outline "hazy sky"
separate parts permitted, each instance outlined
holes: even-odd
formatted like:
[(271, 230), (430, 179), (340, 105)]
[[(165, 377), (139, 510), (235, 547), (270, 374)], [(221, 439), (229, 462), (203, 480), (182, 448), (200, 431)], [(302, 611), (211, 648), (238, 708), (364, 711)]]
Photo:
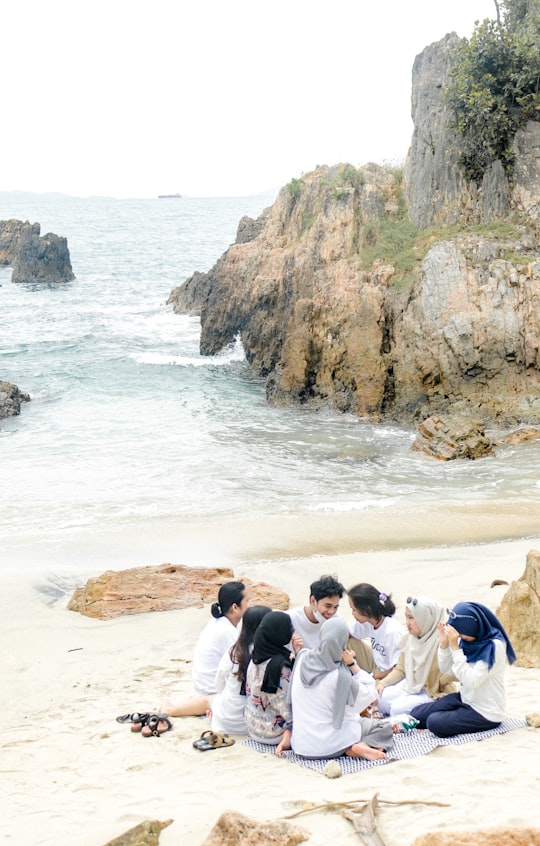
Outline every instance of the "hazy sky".
[(428, 0), (271, 0), (91, 0), (29, 0), (3, 4), (0, 70), (4, 82), (0, 190), (57, 191), (81, 196), (154, 197), (159, 193), (179, 192), (191, 196), (247, 195), (278, 187), (321, 164), (403, 161), (413, 132), (410, 117), (410, 79), (415, 55), (450, 31), (469, 37), (476, 20), (495, 16), (494, 0), (454, 0), (445, 4)]

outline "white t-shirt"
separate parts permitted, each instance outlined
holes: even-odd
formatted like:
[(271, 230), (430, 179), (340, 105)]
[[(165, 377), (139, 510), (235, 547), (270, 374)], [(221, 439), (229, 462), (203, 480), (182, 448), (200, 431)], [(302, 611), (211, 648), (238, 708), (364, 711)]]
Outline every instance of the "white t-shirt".
[(338, 669), (326, 674), (316, 686), (304, 687), (300, 677), (301, 662), (307, 652), (301, 651), (296, 658), (292, 682), (291, 696), (293, 717), (291, 745), (295, 753), (311, 758), (332, 756), (343, 751), (361, 740), (362, 733), (359, 713), (377, 698), (375, 683), (371, 675), (360, 669), (354, 676), (359, 685), (359, 691), (354, 706), (346, 705), (343, 722), (341, 729), (335, 729), (332, 724), (333, 716), (332, 705), (337, 687)]
[(246, 696), (240, 693), (241, 684), (235, 673), (239, 666), (231, 660), (228, 648), (220, 660), (216, 676), (215, 685), (217, 691), (216, 695), (212, 697), (211, 706), (212, 715), (211, 720), (211, 727), (212, 731), (248, 735), (244, 714), (246, 701)]
[(297, 608), (291, 609), (286, 612), (290, 617), (293, 625), (294, 633), (298, 635), (302, 638), (304, 647), (309, 649), (316, 648), (319, 644), (319, 635), (322, 624), (317, 622), (313, 623), (308, 619), (303, 606)]
[(226, 616), (218, 618), (212, 617), (200, 634), (194, 650), (192, 664), (192, 682), (195, 693), (204, 696), (216, 693), (216, 675), (220, 661), (224, 653), (236, 642), (239, 632)]
[(351, 635), (357, 639), (370, 638), (374, 660), (378, 668), (383, 671), (390, 669), (396, 664), (402, 650), (400, 645), (407, 632), (404, 626), (392, 616), (387, 616), (377, 629), (369, 622), (362, 623), (355, 621), (350, 628)]
[(449, 646), (445, 649), (439, 648), (438, 655), (439, 667), (443, 673), (454, 673), (460, 682), (460, 691), (462, 702), (472, 708), (487, 720), (497, 722), (504, 720), (506, 703), (504, 681), (504, 674), (507, 660), (506, 643), (498, 638), (494, 639), (495, 647), (495, 660), (493, 666), (489, 670), (487, 662), (481, 660), (473, 663), (468, 663), (462, 649), (452, 650)]

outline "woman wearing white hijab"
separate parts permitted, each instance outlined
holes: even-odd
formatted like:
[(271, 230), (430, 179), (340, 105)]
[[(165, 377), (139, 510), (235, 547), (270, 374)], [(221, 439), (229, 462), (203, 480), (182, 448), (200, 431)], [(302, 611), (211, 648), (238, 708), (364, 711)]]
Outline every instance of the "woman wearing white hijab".
[(401, 655), (394, 669), (376, 686), (379, 693), (379, 710), (386, 715), (410, 714), (412, 708), (432, 701), (457, 690), (457, 681), (455, 676), (440, 672), (437, 656), (439, 643), (438, 626), (446, 616), (445, 609), (439, 603), (427, 597), (408, 597), (405, 615), (408, 633), (405, 638)]
[(387, 757), (382, 750), (392, 746), (393, 730), (389, 721), (361, 718), (358, 714), (377, 698), (373, 677), (358, 667), (353, 652), (348, 649), (349, 627), (343, 618), (333, 617), (322, 623), (318, 648), (300, 650), (296, 659), (291, 688), (292, 712), (293, 717), (291, 745), (294, 752), (306, 758), (326, 758), (346, 755), (374, 760)]

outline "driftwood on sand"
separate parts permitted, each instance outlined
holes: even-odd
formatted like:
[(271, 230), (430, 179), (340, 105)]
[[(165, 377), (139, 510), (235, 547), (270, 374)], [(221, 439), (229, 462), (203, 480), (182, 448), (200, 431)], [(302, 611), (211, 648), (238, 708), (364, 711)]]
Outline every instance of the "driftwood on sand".
[(375, 793), (369, 800), (360, 799), (344, 802), (333, 802), (315, 803), (303, 802), (301, 809), (283, 818), (291, 819), (300, 815), (321, 810), (339, 810), (344, 817), (352, 822), (356, 831), (367, 846), (386, 846), (377, 829), (375, 814), (379, 804), (396, 805), (407, 805), (414, 804), (433, 805), (443, 807), (448, 807), (447, 803), (432, 801), (400, 800), (402, 801), (380, 800)]

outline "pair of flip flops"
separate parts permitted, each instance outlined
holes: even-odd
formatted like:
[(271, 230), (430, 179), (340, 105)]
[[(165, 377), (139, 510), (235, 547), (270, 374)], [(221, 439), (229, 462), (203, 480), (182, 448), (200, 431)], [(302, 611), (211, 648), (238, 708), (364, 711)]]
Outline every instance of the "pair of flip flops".
[(168, 716), (169, 715), (144, 712), (133, 712), (133, 713), (120, 716), (116, 718), (116, 722), (123, 723), (131, 722), (131, 732), (142, 732), (143, 736), (147, 737), (154, 736), (158, 737), (171, 729), (173, 725)]
[(195, 740), (193, 743), (193, 747), (201, 751), (207, 751), (219, 748), (232, 746), (236, 741), (227, 734), (220, 733), (207, 730), (202, 733), (199, 739)]

